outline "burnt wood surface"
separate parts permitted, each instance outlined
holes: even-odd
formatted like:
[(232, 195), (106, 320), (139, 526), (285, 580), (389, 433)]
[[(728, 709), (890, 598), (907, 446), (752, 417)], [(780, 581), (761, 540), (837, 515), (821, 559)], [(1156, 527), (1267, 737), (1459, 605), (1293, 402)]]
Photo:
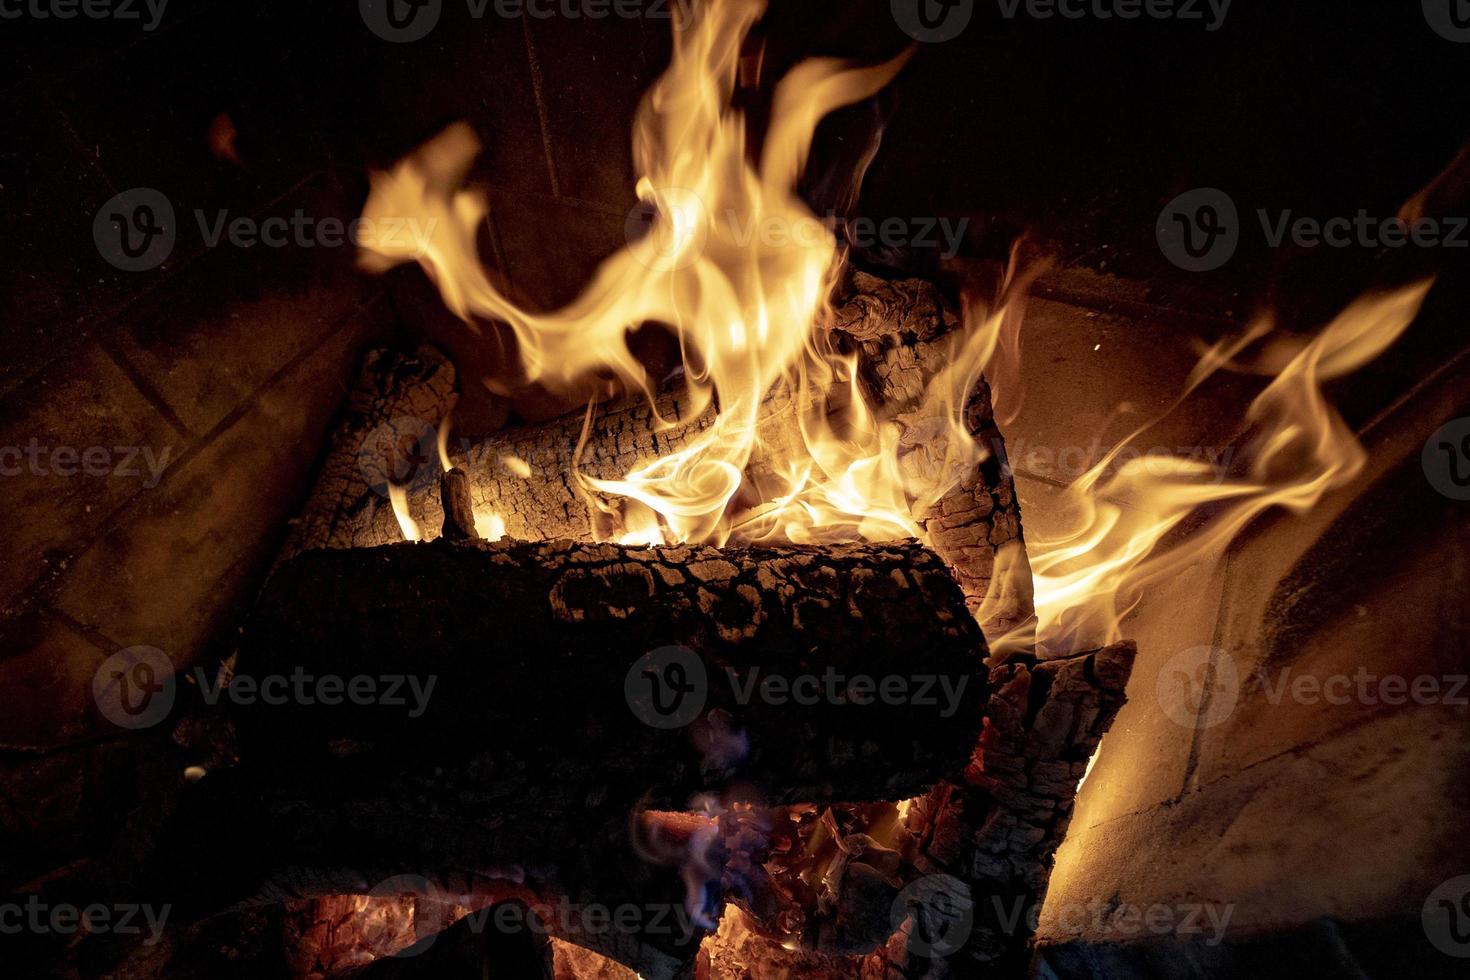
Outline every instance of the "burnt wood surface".
[[(698, 408), (683, 391), (665, 391), (651, 403), (641, 393), (612, 400), (542, 423), (512, 425), (482, 440), (449, 440), (450, 461), (467, 472), (473, 509), (482, 515), (499, 514), (509, 537), (524, 540), (569, 539), (586, 542), (615, 539), (623, 528), (618, 501), (602, 501), (606, 511), (590, 504), (573, 473), (604, 479), (622, 478), (638, 464), (684, 448), (714, 423), (715, 407)], [(411, 358), (381, 353), (367, 365), (334, 440), (324, 474), (283, 554), (288, 556), (306, 548), (370, 546), (401, 540), (385, 489), (388, 474), (406, 485), (410, 511), (422, 528), (440, 528), (444, 516), (432, 432), (453, 407), (454, 369), (426, 350)], [(822, 332), (834, 348), (857, 357), (862, 390), (876, 416), (901, 426), (903, 454), (926, 451), (949, 427), (922, 398), (927, 385), (949, 362), (950, 348), (964, 333), (935, 286), (920, 280), (886, 280), (853, 270), (841, 290)], [(956, 486), (927, 513), (916, 515), (929, 543), (949, 565), (973, 610), (984, 603), (985, 628), (1003, 631), (1027, 619), (1032, 611), (1019, 510), (987, 382), (980, 377), (962, 407), (965, 426), (984, 453), (978, 463), (953, 476)], [(790, 436), (782, 430), (781, 409), (790, 392), (779, 385), (767, 398), (772, 417), (762, 428), (762, 437), (779, 444)], [(997, 555), (1004, 551), (1013, 574), (996, 575)], [(756, 458), (746, 474), (758, 482), (762, 477), (762, 459)]]
[[(430, 695), (425, 702), (326, 705), (317, 698), (234, 706), (241, 762), (211, 772), (183, 795), (162, 874), (194, 913), (347, 894), (382, 894), (382, 882), (405, 876), (465, 907), (512, 900), (587, 908), (662, 908), (659, 925), (677, 922), (690, 896), (689, 866), (707, 868), (700, 890), (715, 920), (723, 909), (723, 844), (713, 841), (702, 862), (686, 843), (651, 844), (633, 816), (654, 807), (683, 810), (698, 792), (768, 803), (890, 800), (922, 792), (947, 775), (958, 779), (979, 732), (986, 685), (984, 638), (942, 562), (918, 543), (767, 549), (641, 548), (563, 543), (440, 542), (303, 553), (277, 569), (245, 634), (231, 687), (270, 676), (353, 679), (415, 676)], [(651, 975), (675, 976), (691, 962), (701, 930), (596, 929), (575, 919), (551, 924), (550, 932)], [(625, 687), (645, 651), (680, 645), (705, 677), (701, 710), (683, 727), (650, 726), (645, 687)], [(755, 695), (743, 704), (725, 669), (785, 677), (836, 675), (838, 699), (806, 704)], [(902, 677), (913, 696), (862, 705), (847, 681)], [(960, 696), (949, 702), (938, 677)]]
[(269, 583), (245, 632), (237, 669), (244, 676), (379, 678), (378, 691), (402, 676), (393, 704), (257, 703), (240, 710), (243, 754), (297, 754), (349, 742), (357, 751), (440, 760), (484, 743), (519, 751), (552, 749), (591, 768), (615, 767), (620, 780), (678, 807), (689, 794), (739, 780), (751, 783), (767, 802), (836, 802), (902, 798), (962, 769), (979, 728), (986, 684), (984, 639), (942, 562), (918, 543), (741, 549), (435, 541), (358, 550), (306, 552), (281, 567)]

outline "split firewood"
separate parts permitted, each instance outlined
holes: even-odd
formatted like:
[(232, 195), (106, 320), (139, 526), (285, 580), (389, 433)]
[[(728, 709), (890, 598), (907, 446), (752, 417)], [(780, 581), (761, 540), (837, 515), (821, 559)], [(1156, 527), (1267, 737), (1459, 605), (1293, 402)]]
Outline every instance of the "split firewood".
[[(400, 539), (399, 527), (389, 501), (389, 485), (423, 481), (435, 463), (436, 424), (450, 413), (455, 401), (456, 372), (454, 366), (432, 347), (424, 346), (412, 354), (382, 350), (369, 352), (328, 449), (318, 480), (301, 513), (292, 523), (278, 562), (307, 549), (363, 547)], [(432, 486), (437, 490), (437, 472)]]
[(454, 468), (443, 474), (440, 483), (443, 522), (441, 536), (450, 541), (477, 540), (480, 536), (476, 527), (468, 476), (462, 469)]

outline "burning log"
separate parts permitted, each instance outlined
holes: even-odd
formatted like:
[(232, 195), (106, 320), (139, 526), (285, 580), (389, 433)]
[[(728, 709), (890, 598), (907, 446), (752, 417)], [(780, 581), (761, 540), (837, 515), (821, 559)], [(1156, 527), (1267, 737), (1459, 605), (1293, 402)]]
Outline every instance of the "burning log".
[(448, 415), (455, 402), (456, 372), (452, 364), (433, 348), (425, 346), (410, 355), (392, 351), (370, 351), (333, 437), (317, 482), (301, 514), (293, 523), (278, 561), (308, 549), (370, 546), (401, 539), (388, 496), (389, 484), (423, 480), (434, 455), (435, 424)]
[[(639, 464), (686, 447), (715, 422), (715, 408), (698, 411), (683, 391), (667, 391), (651, 402), (637, 393), (547, 422), (512, 426), (480, 441), (449, 446), (450, 457), (468, 475), (472, 507), (481, 517), (499, 516), (509, 537), (526, 540), (606, 541), (643, 528), (609, 500), (606, 512), (590, 505), (571, 474), (618, 480)], [(452, 408), (453, 369), (422, 350), (416, 360), (382, 356), (368, 365), (332, 449), (323, 478), (284, 554), (288, 556), (310, 547), (363, 547), (400, 540), (399, 526), (390, 507), (386, 484), (393, 475), (407, 486), (408, 509), (422, 527), (439, 527), (444, 517), (437, 467), (433, 462), (432, 432)], [(889, 281), (853, 271), (824, 332), (831, 345), (857, 358), (862, 389), (876, 417), (900, 425), (908, 452), (922, 452), (949, 428), (923, 396), (929, 384), (946, 366), (960, 326), (933, 285), (919, 280)], [(928, 513), (915, 515), (930, 544), (952, 569), (972, 609), (984, 606), (985, 626), (1003, 632), (1031, 615), (1018, 506), (986, 382), (981, 377), (963, 404), (964, 424), (983, 456)], [(785, 420), (779, 404), (790, 392), (778, 387), (769, 397), (762, 435), (778, 445)], [(748, 477), (758, 481), (766, 475), (759, 457), (750, 465)], [(1001, 553), (1011, 561), (1013, 574), (1000, 574), (995, 566)]]
[(266, 588), (240, 654), (239, 671), (262, 677), (405, 679), (395, 700), (324, 707), (309, 697), (292, 704), (256, 705), (239, 719), (251, 753), (292, 754), (343, 741), (400, 756), (476, 745), (493, 723), (496, 744), (516, 751), (554, 748), (562, 758), (614, 772), (640, 794), (659, 788), (658, 801), (683, 806), (689, 795), (739, 779), (753, 782), (770, 802), (891, 800), (925, 789), (944, 774), (961, 771), (978, 732), (985, 687), (985, 641), (941, 561), (916, 543), (770, 549), (634, 548), (561, 542), (530, 544), (437, 541), (430, 544), (305, 553), (281, 566)]

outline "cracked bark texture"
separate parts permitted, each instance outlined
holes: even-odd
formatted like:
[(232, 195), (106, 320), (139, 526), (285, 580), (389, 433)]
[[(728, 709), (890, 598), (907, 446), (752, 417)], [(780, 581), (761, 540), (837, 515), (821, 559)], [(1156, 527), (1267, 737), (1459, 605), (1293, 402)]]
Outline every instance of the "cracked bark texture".
[[(973, 610), (984, 606), (984, 625), (989, 635), (1005, 632), (1030, 618), (1034, 612), (1019, 509), (1002, 435), (995, 420), (989, 384), (981, 376), (963, 404), (964, 426), (981, 451), (981, 459), (925, 514), (915, 514), (930, 546), (950, 565)], [(922, 280), (889, 281), (853, 271), (846, 300), (838, 302), (828, 331), (839, 348), (857, 352), (865, 392), (878, 417), (897, 422), (903, 431), (900, 453), (923, 452), (927, 443), (946, 436), (948, 423), (936, 413), (941, 406), (925, 402), (924, 394), (934, 377), (950, 363), (950, 345), (958, 339), (960, 323), (932, 284)], [(997, 562), (1002, 553), (1011, 566), (997, 571)]]
[[(719, 788), (736, 778), (755, 782), (769, 802), (893, 800), (928, 788), (937, 779), (962, 771), (979, 728), (986, 687), (985, 640), (942, 562), (919, 543), (737, 549), (440, 541), (302, 554), (277, 569), (245, 631), (238, 669), (245, 674), (435, 677), (437, 685), (418, 716), (395, 705), (274, 705), (240, 713), (244, 753), (288, 755), (338, 739), (434, 754), (459, 739), (475, 741), (493, 718), (499, 745), (539, 748), (549, 745), (591, 767), (616, 763), (641, 792), (663, 787), (662, 800), (683, 807), (690, 793)], [(705, 699), (694, 728), (659, 727), (640, 681), (631, 711), (626, 677), (641, 656), (673, 644), (688, 648), (687, 680)], [(850, 678), (904, 677), (913, 696), (857, 702), (845, 693)], [(750, 682), (830, 675), (819, 696), (763, 695)]]
[(450, 411), (455, 401), (456, 369), (437, 349), (425, 345), (412, 354), (386, 350), (370, 351), (329, 445), (318, 480), (299, 517), (293, 520), (278, 561), (309, 549), (365, 547), (402, 539), (388, 496), (388, 482), (437, 487), (436, 426)]
[[(624, 531), (621, 500), (603, 500), (606, 510), (589, 504), (572, 473), (617, 480), (643, 462), (686, 448), (715, 422), (714, 406), (698, 412), (686, 392), (664, 392), (651, 405), (641, 393), (598, 404), (588, 414), (581, 411), (540, 424), (512, 426), (486, 439), (450, 445), (451, 462), (467, 471), (475, 512), (502, 517), (508, 537), (523, 540), (608, 540)], [(330, 455), (323, 480), (287, 548), (368, 546), (402, 539), (385, 491), (383, 474), (394, 473), (407, 485), (408, 510), (424, 529), (438, 528), (443, 520), (432, 433), (451, 405), (441, 369), (414, 373), (381, 361), (370, 363)], [(948, 422), (922, 399), (929, 382), (945, 367), (961, 326), (934, 285), (920, 280), (889, 281), (853, 270), (835, 300), (832, 315), (822, 328), (836, 349), (857, 354), (863, 390), (876, 416), (901, 426), (900, 452), (918, 459), (949, 432)], [(950, 566), (972, 609), (984, 608), (986, 630), (1002, 633), (1030, 617), (1032, 609), (1019, 508), (992, 409), (989, 385), (981, 378), (963, 404), (965, 425), (983, 457), (965, 472), (947, 476), (957, 483), (928, 513), (915, 515), (930, 544)], [(779, 385), (768, 397), (761, 437), (773, 446), (790, 443), (789, 390)], [(760, 457), (751, 461), (747, 476), (761, 483), (769, 467)], [(1010, 574), (997, 575), (997, 556), (1004, 551)]]
[[(207, 911), (246, 901), (287, 902), (286, 925), (303, 936), (331, 917), (340, 895), (373, 892), (375, 882), (412, 874), (462, 905), (515, 900), (607, 907), (681, 904), (686, 887), (677, 867), (685, 855), (655, 862), (632, 843), (629, 815), (656, 803), (682, 808), (694, 793), (745, 782), (771, 801), (894, 799), (961, 772), (978, 731), (985, 692), (984, 639), (942, 562), (917, 543), (742, 549), (438, 541), (301, 554), (276, 570), (245, 633), (238, 666), (242, 675), (434, 676), (438, 685), (427, 709), (414, 718), (403, 706), (374, 703), (328, 711), (301, 701), (236, 708), (242, 764), (214, 773), (192, 790), (179, 818), (180, 835), (164, 880), (189, 883), (190, 906)], [(968, 681), (948, 718), (937, 704), (795, 704), (756, 697), (746, 704), (718, 671), (785, 673), (943, 676)], [(709, 679), (704, 718), (684, 730), (652, 728), (631, 711), (623, 683), (638, 652), (679, 642), (699, 656)], [(600, 934), (576, 929), (554, 933), (655, 977), (686, 973), (698, 941), (619, 930)], [(403, 910), (379, 896), (372, 919), (402, 924)], [(231, 841), (227, 860), (208, 856), (218, 839)], [(743, 757), (725, 756), (732, 731)]]

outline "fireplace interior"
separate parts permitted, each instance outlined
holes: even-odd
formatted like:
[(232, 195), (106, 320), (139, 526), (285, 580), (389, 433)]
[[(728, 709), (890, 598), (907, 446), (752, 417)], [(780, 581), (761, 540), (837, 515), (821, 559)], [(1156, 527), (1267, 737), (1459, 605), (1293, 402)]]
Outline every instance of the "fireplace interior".
[(0, 4), (3, 236), (0, 479), (8, 512), (0, 586), (0, 963), (15, 977), (486, 977), (629, 980), (1462, 976), (1470, 953), (1470, 621), (1469, 48), (1440, 3), (1345, 11), (1340, 4), (919, 3), (815, 0), (78, 4)]

